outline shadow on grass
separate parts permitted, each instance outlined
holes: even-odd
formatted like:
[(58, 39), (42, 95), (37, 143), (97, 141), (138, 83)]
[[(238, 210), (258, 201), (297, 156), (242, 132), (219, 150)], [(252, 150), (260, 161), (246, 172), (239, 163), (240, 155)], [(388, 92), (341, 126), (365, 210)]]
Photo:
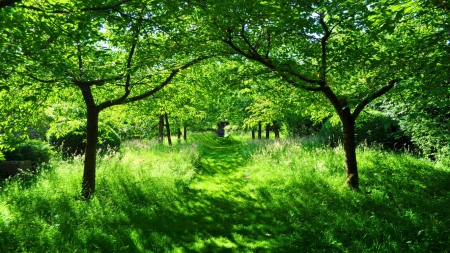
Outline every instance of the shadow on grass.
[[(55, 201), (44, 198), (34, 198), (31, 203), (25, 203), (25, 196), (18, 205), (29, 205), (28, 209), (19, 216), (25, 217), (48, 208), (48, 213), (39, 216), (41, 220), (31, 220), (21, 224), (8, 224), (23, 228), (23, 239), (1, 227), (0, 238), (9, 238), (20, 247), (11, 247), (7, 239), (0, 239), (0, 247), (11, 252), (18, 251), (36, 252), (40, 249), (53, 249), (57, 251), (116, 252), (408, 252), (448, 252), (450, 244), (450, 212), (448, 206), (450, 202), (450, 172), (436, 168), (429, 164), (406, 159), (398, 161), (392, 156), (375, 155), (364, 157), (365, 161), (361, 170), (364, 183), (361, 192), (352, 192), (343, 188), (337, 189), (319, 174), (309, 174), (301, 181), (289, 181), (281, 191), (269, 185), (255, 184), (246, 174), (245, 167), (246, 161), (239, 152), (240, 142), (232, 138), (217, 139), (213, 136), (199, 136), (199, 150), (201, 154), (201, 174), (188, 186), (165, 186), (156, 182), (145, 182), (155, 188), (128, 181), (125, 174), (114, 192), (99, 191), (93, 201), (87, 203), (75, 201), (68, 197)], [(54, 233), (41, 234), (54, 228)]]

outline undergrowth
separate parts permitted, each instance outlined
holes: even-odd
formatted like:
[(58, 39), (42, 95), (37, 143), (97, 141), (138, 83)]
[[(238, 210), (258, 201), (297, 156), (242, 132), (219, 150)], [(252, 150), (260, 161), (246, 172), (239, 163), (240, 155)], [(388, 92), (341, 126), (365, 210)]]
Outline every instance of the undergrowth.
[(83, 201), (79, 198), (83, 164), (81, 156), (66, 161), (55, 156), (45, 168), (32, 178), (7, 180), (0, 183), (0, 252), (408, 252), (449, 252), (450, 244), (450, 186), (450, 172), (448, 167), (401, 153), (394, 153), (363, 146), (357, 150), (361, 184), (361, 191), (351, 191), (344, 185), (345, 177), (343, 149), (339, 147), (331, 149), (310, 139), (254, 140), (235, 134), (219, 139), (213, 134), (193, 134), (190, 143), (180, 143), (170, 147), (152, 142), (134, 141), (125, 143), (120, 152), (112, 152), (98, 158), (96, 193), (91, 201)]

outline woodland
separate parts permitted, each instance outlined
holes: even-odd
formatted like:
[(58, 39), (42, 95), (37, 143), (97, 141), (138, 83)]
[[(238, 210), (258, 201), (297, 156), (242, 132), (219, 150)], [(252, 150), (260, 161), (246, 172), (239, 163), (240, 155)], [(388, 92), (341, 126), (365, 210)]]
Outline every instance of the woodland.
[[(65, 251), (78, 244), (77, 251), (120, 252), (295, 252), (301, 243), (305, 252), (441, 251), (450, 245), (449, 213), (442, 213), (445, 205), (450, 203), (449, 172), (450, 158), (450, 2), (446, 0), (347, 0), (264, 1), (230, 0), (149, 1), (143, 0), (0, 0), (0, 163), (25, 161), (34, 172), (0, 180), (1, 213), (0, 235), (16, 239), (0, 239), (0, 245), (12, 252)], [(153, 208), (165, 209), (159, 214), (167, 224), (148, 231), (138, 225), (137, 216), (125, 219), (108, 208), (103, 215), (115, 221), (100, 220), (99, 230), (108, 230), (105, 224), (124, 223), (137, 229), (114, 238), (95, 236), (95, 219), (74, 222), (93, 226), (69, 237), (56, 236), (73, 229), (50, 220), (80, 212), (94, 216), (101, 209), (95, 205), (117, 206), (117, 210)], [(420, 204), (419, 218), (408, 224), (384, 212), (376, 226), (368, 221), (377, 215), (362, 206), (402, 213), (399, 217), (413, 217), (407, 207), (419, 199), (422, 190), (435, 205)], [(215, 203), (224, 193), (240, 200), (254, 217), (237, 221), (251, 225), (235, 228), (225, 222), (242, 214), (238, 209), (229, 210), (233, 216), (222, 215), (231, 203)], [(293, 223), (331, 231), (322, 238), (300, 239), (309, 236)], [(348, 230), (371, 228), (365, 237), (340, 236), (339, 225)], [(32, 239), (17, 231), (35, 221), (41, 229)], [(204, 215), (212, 220), (201, 221), (199, 206), (219, 207), (216, 214)], [(202, 225), (180, 225), (184, 230), (161, 235), (190, 217)], [(300, 211), (301, 198), (314, 195), (312, 206)], [(329, 207), (341, 210), (334, 215), (320, 206), (331, 199), (337, 200)], [(256, 213), (254, 208), (289, 212), (284, 215)], [(337, 220), (331, 229), (327, 226), (337, 217), (363, 217), (359, 220)], [(217, 137), (214, 132), (226, 122), (225, 137)], [(41, 216), (46, 201), (57, 209)], [(28, 198), (34, 205), (27, 210), (17, 207)], [(198, 200), (201, 190), (213, 193), (208, 200)], [(179, 235), (195, 226), (196, 236)], [(154, 240), (140, 238), (142, 231), (152, 233)], [(23, 224), (15, 218), (25, 216), (36, 217)], [(177, 208), (179, 217), (163, 216)], [(156, 188), (136, 188), (145, 181)], [(279, 189), (277, 180), (284, 177), (286, 185)], [(255, 183), (254, 189), (233, 182)], [(119, 162), (128, 158), (137, 168)], [(382, 230), (393, 230), (384, 237), (377, 236)], [(275, 235), (278, 220), (284, 229)], [(156, 222), (150, 218), (143, 223), (151, 226)], [(202, 184), (201, 180), (209, 180), (217, 185)], [(388, 228), (383, 219), (397, 225)], [(170, 200), (172, 204), (151, 204)], [(263, 230), (261, 238), (252, 234)], [(11, 205), (18, 208), (14, 217)], [(258, 163), (264, 170), (255, 170)], [(384, 184), (376, 175), (383, 175)], [(156, 167), (163, 159), (166, 164)], [(175, 238), (182, 238), (178, 245)]]

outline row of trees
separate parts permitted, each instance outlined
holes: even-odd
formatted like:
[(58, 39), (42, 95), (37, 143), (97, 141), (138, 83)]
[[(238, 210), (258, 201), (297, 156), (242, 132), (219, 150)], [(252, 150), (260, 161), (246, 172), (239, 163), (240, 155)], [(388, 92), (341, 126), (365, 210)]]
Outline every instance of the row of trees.
[[(390, 103), (382, 104), (393, 112), (392, 104), (397, 105), (399, 99), (406, 105), (427, 113), (428, 104), (413, 104), (409, 102), (418, 96), (423, 97), (447, 98), (450, 30), (448, 19), (450, 5), (444, 0), (422, 1), (305, 1), (297, 2), (278, 0), (256, 1), (229, 0), (219, 1), (147, 1), (143, 0), (89, 1), (42, 1), (30, 0), (18, 1), (4, 0), (0, 2), (1, 52), (0, 91), (5, 98), (1, 108), (1, 149), (13, 148), (11, 140), (27, 126), (42, 117), (43, 104), (60, 99), (83, 105), (87, 122), (85, 160), (82, 188), (83, 197), (89, 198), (95, 190), (95, 172), (98, 137), (98, 124), (101, 114), (112, 115), (113, 108), (127, 108), (137, 115), (169, 114), (174, 116), (180, 127), (187, 125), (190, 119), (232, 119), (249, 128), (283, 118), (287, 112), (321, 119), (333, 113), (338, 115), (343, 127), (346, 172), (348, 185), (356, 190), (359, 184), (355, 146), (355, 122), (362, 111), (375, 99), (390, 94)], [(448, 105), (446, 98), (444, 103), (436, 103), (438, 109), (445, 110)]]

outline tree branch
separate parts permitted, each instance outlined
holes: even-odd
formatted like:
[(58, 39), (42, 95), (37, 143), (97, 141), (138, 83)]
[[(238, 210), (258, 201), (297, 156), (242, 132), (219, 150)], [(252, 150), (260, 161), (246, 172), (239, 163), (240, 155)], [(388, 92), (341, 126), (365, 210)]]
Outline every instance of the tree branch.
[(83, 85), (88, 86), (92, 86), (97, 85), (95, 86), (100, 86), (104, 85), (104, 83), (112, 81), (118, 81), (122, 79), (123, 79), (123, 75), (119, 75), (119, 76), (111, 78), (96, 80), (87, 81), (79, 80), (73, 80), (72, 82), (76, 85), (78, 86)]
[(245, 35), (245, 24), (242, 24), (241, 28), (241, 32), (240, 34), (243, 39), (249, 48), (252, 55), (253, 53), (255, 56), (259, 56), (259, 54), (256, 49), (256, 48), (253, 47), (250, 42)]
[[(322, 87), (323, 85), (321, 80), (314, 80), (307, 78), (304, 76), (294, 72), (287, 70), (283, 70), (279, 68), (270, 62), (259, 55), (255, 55), (246, 53), (234, 44), (231, 39), (231, 32), (229, 32), (229, 38), (227, 39), (222, 40), (223, 42), (227, 44), (239, 54), (249, 59), (259, 62), (271, 70), (277, 72), (281, 75), (280, 76), (284, 77), (288, 80), (290, 80), (291, 81), (287, 82), (293, 85), (295, 83), (294, 87), (302, 88), (308, 90), (319, 91), (320, 89), (321, 88), (310, 87), (302, 85), (297, 84), (299, 83), (294, 82), (288, 78), (287, 78), (287, 74), (292, 75), (293, 76), (307, 83), (312, 84), (317, 84)], [(288, 73), (286, 74), (282, 72), (286, 72)]]
[(195, 59), (187, 63), (179, 68), (172, 70), (169, 76), (159, 85), (148, 91), (136, 96), (130, 98), (126, 98), (130, 95), (129, 94), (125, 94), (121, 97), (115, 100), (112, 100), (104, 102), (98, 105), (98, 107), (99, 111), (115, 105), (129, 103), (144, 99), (151, 96), (163, 88), (168, 84), (169, 84), (174, 77), (181, 71), (202, 61), (210, 58), (214, 56), (204, 56)]
[(27, 74), (27, 76), (37, 81), (44, 83), (55, 83), (59, 81), (57, 80), (46, 80), (38, 78), (31, 74)]
[[(89, 7), (82, 8), (79, 10), (84, 11), (103, 11), (113, 9), (123, 4), (132, 1), (130, 0), (124, 0), (112, 5), (103, 6)], [(18, 7), (32, 10), (39, 11), (43, 12), (44, 10), (40, 8), (34, 6), (20, 5), (15, 6)], [(68, 10), (52, 10), (54, 11), (49, 11), (49, 13), (64, 14), (70, 13), (74, 13), (76, 11), (71, 10), (67, 11)], [(3, 7), (2, 2), (13, 2), (12, 6), (13, 4), (21, 1), (19, 0), (5, 0), (1, 2), (0, 3), (0, 7)], [(8, 4), (9, 7), (12, 4)]]
[(367, 97), (357, 105), (353, 113), (352, 112), (352, 117), (355, 121), (356, 119), (364, 108), (372, 101), (377, 98), (383, 95), (393, 88), (397, 82), (398, 82), (404, 79), (394, 79), (390, 81), (389, 81), (387, 85), (384, 86), (379, 90), (371, 95)]

